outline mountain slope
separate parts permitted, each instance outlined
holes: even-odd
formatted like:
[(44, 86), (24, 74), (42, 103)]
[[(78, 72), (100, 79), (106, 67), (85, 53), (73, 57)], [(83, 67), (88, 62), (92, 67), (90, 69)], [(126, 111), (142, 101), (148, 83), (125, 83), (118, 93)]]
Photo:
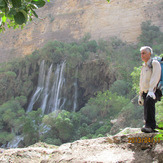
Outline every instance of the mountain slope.
[(81, 39), (86, 33), (90, 33), (93, 39), (99, 40), (101, 38), (106, 40), (111, 37), (116, 36), (125, 41), (133, 43), (137, 42), (137, 38), (141, 33), (141, 23), (148, 20), (151, 20), (153, 24), (159, 26), (161, 30), (163, 30), (163, 26), (162, 22), (163, 18), (162, 14), (163, 2), (162, 0), (152, 1), (154, 0), (136, 0), (138, 1), (128, 0), (121, 1), (119, 0), (113, 0), (109, 3), (105, 0), (91, 0), (87, 1), (83, 0), (69, 0), (63, 1), (55, 0), (51, 0), (44, 8), (38, 11), (38, 15), (42, 18), (35, 20), (29, 24), (22, 30), (14, 30), (10, 29), (0, 35), (0, 62), (8, 61), (10, 59), (16, 56), (18, 57), (30, 54), (35, 50), (41, 47), (49, 41), (56, 40), (60, 41), (69, 42)]

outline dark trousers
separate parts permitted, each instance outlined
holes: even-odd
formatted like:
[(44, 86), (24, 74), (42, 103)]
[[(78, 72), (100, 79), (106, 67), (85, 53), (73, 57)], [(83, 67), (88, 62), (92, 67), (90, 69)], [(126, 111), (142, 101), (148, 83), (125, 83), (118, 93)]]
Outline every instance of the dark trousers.
[(147, 98), (147, 93), (143, 93), (144, 105), (144, 113), (145, 127), (149, 127), (153, 129), (157, 128), (156, 127), (155, 114), (155, 105), (156, 101), (152, 98), (148, 96)]

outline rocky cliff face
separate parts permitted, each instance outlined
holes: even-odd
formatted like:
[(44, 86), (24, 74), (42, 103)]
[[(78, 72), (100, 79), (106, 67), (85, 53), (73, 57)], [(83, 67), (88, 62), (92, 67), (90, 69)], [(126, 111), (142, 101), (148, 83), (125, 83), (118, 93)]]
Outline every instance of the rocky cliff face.
[(137, 39), (141, 32), (141, 23), (148, 20), (151, 20), (153, 24), (158, 25), (163, 31), (163, 26), (162, 22), (163, 18), (162, 13), (163, 4), (163, 0), (159, 0), (155, 1), (151, 0), (122, 0), (111, 0), (109, 4), (106, 0), (69, 0), (63, 1), (55, 0), (51, 0), (45, 7), (37, 12), (41, 19), (37, 19), (25, 26), (23, 30), (8, 30), (0, 36), (0, 62), (6, 61), (16, 56), (18, 57), (26, 55), (32, 53), (36, 49), (41, 47), (49, 41), (54, 40), (64, 41), (68, 42), (71, 41), (78, 40), (83, 37), (86, 33), (90, 33), (93, 39), (108, 39), (109, 37), (116, 36), (125, 41), (135, 43)]
[[(125, 135), (121, 133), (115, 136), (86, 140), (80, 140), (70, 143), (64, 144), (58, 147), (50, 145), (43, 143), (38, 143), (34, 145), (27, 148), (22, 148), (10, 149), (6, 150), (4, 149), (0, 149), (0, 162), (2, 163), (15, 162), (20, 163), (24, 162), (36, 163), (40, 162), (41, 163), (68, 162), (74, 163), (81, 162), (79, 163), (90, 162), (110, 163), (121, 162), (136, 163), (140, 162), (144, 162), (148, 163), (153, 162), (163, 162), (163, 142), (158, 139), (153, 138), (156, 134), (152, 133), (148, 134), (140, 133), (140, 129), (130, 129), (130, 133), (132, 132), (132, 134), (128, 134)], [(133, 131), (139, 132), (134, 134)]]

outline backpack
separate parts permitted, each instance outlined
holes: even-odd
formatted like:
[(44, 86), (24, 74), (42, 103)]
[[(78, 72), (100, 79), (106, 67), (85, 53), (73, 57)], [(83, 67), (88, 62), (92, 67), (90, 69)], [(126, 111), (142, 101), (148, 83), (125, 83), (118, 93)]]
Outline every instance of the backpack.
[[(163, 94), (163, 57), (155, 57), (151, 59), (153, 60), (151, 61), (156, 60), (160, 63), (161, 69), (161, 77), (159, 82), (157, 86), (156, 93), (158, 95), (157, 100), (160, 101)], [(152, 66), (152, 63), (151, 64)]]

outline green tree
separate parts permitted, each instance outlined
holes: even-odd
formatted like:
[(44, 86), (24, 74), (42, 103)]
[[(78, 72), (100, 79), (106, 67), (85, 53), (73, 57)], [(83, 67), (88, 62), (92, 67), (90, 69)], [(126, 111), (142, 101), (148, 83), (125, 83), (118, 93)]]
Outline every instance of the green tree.
[(140, 78), (141, 66), (139, 67), (134, 67), (134, 71), (131, 73), (132, 79), (133, 90), (135, 90), (138, 95), (139, 91), (139, 82)]
[(116, 80), (111, 86), (109, 90), (113, 93), (117, 93), (117, 95), (124, 96), (125, 96), (129, 93), (130, 87), (129, 83), (125, 82), (127, 81), (121, 80)]
[(158, 27), (154, 25), (152, 25), (150, 21), (146, 21), (148, 22), (143, 22), (141, 26), (142, 32), (143, 33), (139, 36), (138, 40), (139, 38), (139, 41), (145, 45), (153, 46), (154, 43), (158, 41), (158, 38), (162, 36), (162, 32), (160, 31), (159, 27)]
[(101, 134), (104, 135), (109, 132), (111, 128), (110, 121), (107, 121), (107, 122), (103, 124), (100, 128), (97, 129), (95, 133), (96, 135), (97, 136)]
[(65, 141), (71, 140), (71, 138), (73, 131), (73, 124), (70, 118), (70, 113), (67, 111), (63, 110), (61, 113), (60, 112), (56, 118), (55, 124), (57, 131), (58, 129), (59, 137), (62, 141), (63, 142), (67, 142)]
[[(66, 141), (71, 141), (73, 132), (74, 132), (74, 128), (71, 118), (71, 113), (67, 111), (63, 110), (60, 113), (56, 114), (56, 112), (50, 113), (52, 114), (46, 115), (43, 119), (43, 121), (44, 125), (45, 125), (51, 129), (45, 134), (51, 139), (53, 139), (51, 138), (59, 140), (63, 143), (68, 142)], [(47, 139), (43, 136), (44, 138), (42, 139), (46, 139), (47, 142)]]
[(158, 123), (163, 122), (163, 108), (162, 110), (163, 106), (163, 98), (161, 101), (156, 103), (156, 119)]
[(20, 97), (16, 97), (14, 100), (14, 98), (8, 101), (2, 105), (0, 107), (0, 144), (4, 144), (8, 142), (13, 138), (16, 133), (21, 132), (21, 126), (22, 124), (21, 119), (25, 114), (24, 109), (22, 107), (26, 102), (26, 97), (22, 96)]
[(26, 146), (33, 144), (39, 141), (40, 139), (40, 134), (42, 131), (42, 120), (43, 118), (42, 111), (43, 110), (39, 109), (36, 111), (32, 111), (28, 113), (28, 114), (21, 117), (22, 129), (22, 133), (24, 136), (24, 142)]
[[(33, 18), (34, 17), (38, 18), (38, 16), (35, 11), (35, 10), (44, 6), (46, 2), (45, 0), (0, 0), (0, 31), (1, 33), (4, 29), (5, 31), (5, 27), (6, 23), (9, 29), (11, 27), (15, 28), (18, 28), (21, 24), (23, 28), (24, 23), (25, 25), (29, 20), (30, 22)], [(51, 0), (47, 0), (48, 2)]]
[(85, 123), (83, 123), (79, 128), (79, 132), (81, 137), (85, 136), (90, 134), (91, 131), (89, 126)]
[(100, 118), (113, 117), (117, 115), (121, 110), (123, 107), (129, 103), (129, 99), (126, 99), (126, 98), (122, 96), (118, 96), (118, 95), (107, 90), (108, 91), (102, 92), (98, 92), (95, 98), (90, 98), (90, 99), (85, 107), (82, 108), (81, 111), (84, 115), (88, 117), (92, 120), (98, 119), (100, 116)]
[(160, 30), (158, 26), (152, 25), (150, 21), (145, 21), (147, 22), (143, 22), (141, 26), (142, 33), (138, 38), (140, 46), (145, 45), (151, 46), (153, 48), (154, 54), (159, 55), (162, 53), (163, 49), (163, 34)]
[(62, 143), (60, 137), (59, 139), (59, 134), (57, 129), (55, 125), (56, 118), (57, 116), (56, 112), (53, 112), (49, 114), (44, 116), (43, 119), (43, 124), (42, 124), (46, 130), (45, 130), (44, 134), (41, 135), (41, 141), (51, 144), (57, 145), (61, 145)]

